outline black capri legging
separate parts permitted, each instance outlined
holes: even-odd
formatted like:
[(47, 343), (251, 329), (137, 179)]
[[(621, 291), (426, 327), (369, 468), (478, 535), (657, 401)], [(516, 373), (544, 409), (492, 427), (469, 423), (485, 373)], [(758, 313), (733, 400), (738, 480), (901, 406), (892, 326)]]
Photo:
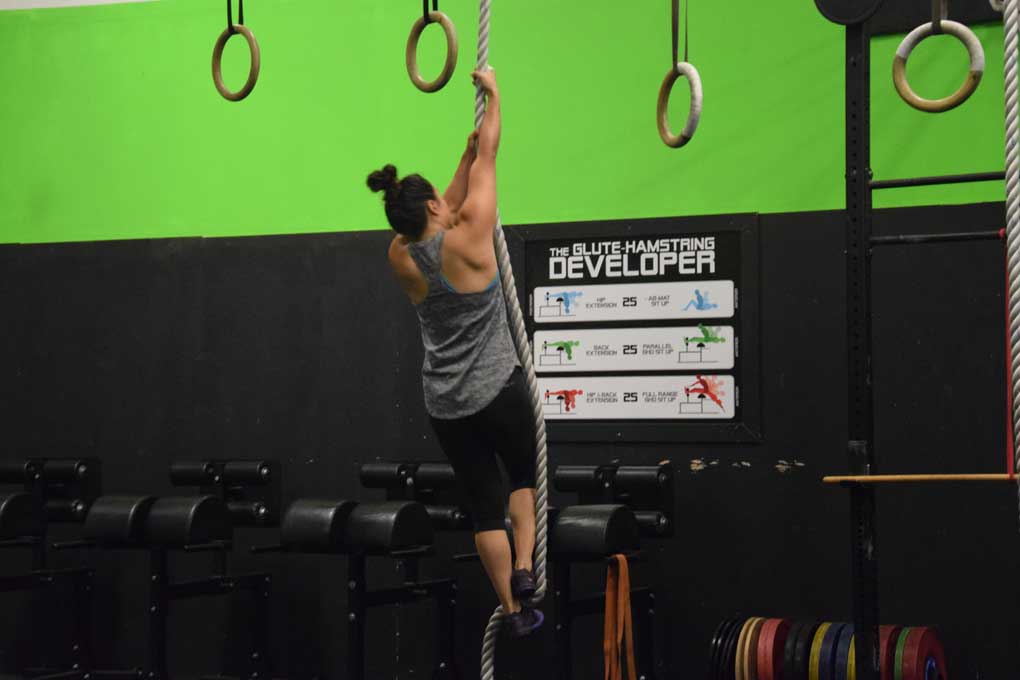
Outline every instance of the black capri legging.
[(512, 491), (535, 487), (535, 425), (529, 396), (522, 371), (518, 366), (493, 401), (479, 412), (462, 418), (447, 420), (430, 417), (431, 423), (443, 450), (454, 470), (458, 483), (467, 501), (475, 532), (505, 529), (505, 499), (502, 481), (496, 457), (501, 458), (508, 474)]

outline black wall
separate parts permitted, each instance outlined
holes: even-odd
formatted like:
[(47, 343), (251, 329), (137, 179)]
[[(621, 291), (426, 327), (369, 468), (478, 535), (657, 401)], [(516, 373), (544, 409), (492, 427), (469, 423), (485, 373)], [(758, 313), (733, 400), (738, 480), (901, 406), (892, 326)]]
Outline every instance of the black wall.
[[(379, 497), (358, 488), (356, 465), (369, 459), (442, 459), (424, 416), (419, 380), (421, 353), (415, 316), (384, 269), (388, 233), (368, 233), (222, 239), (187, 239), (0, 247), (0, 391), (4, 457), (94, 455), (103, 458), (105, 492), (169, 493), (168, 461), (196, 457), (278, 458), (284, 465), (284, 502), (306, 496)], [(709, 634), (721, 618), (737, 614), (845, 620), (849, 618), (849, 502), (843, 490), (822, 486), (821, 475), (845, 471), (846, 366), (842, 212), (761, 216), (761, 339), (764, 445), (729, 446), (657, 445), (551, 445), (551, 465), (618, 460), (638, 464), (669, 458), (677, 465), (678, 537), (648, 547), (653, 559), (636, 567), (635, 580), (657, 586), (666, 598), (658, 608), (665, 677), (704, 677)], [(1001, 243), (885, 247), (875, 254), (875, 363), (878, 458), (882, 471), (1001, 471), (1004, 467), (1004, 275)], [(1013, 616), (1020, 588), (1011, 577), (1020, 557), (1015, 487), (1004, 485), (885, 489), (879, 494), (879, 562), (884, 622), (940, 625), (954, 678), (1015, 678), (1010, 652), (1020, 629)], [(247, 544), (273, 542), (273, 531), (243, 531), (232, 563), (236, 569), (269, 569), (275, 573), (271, 630), (276, 675), (342, 674), (346, 647), (344, 562), (340, 559), (246, 555)], [(102, 665), (130, 666), (140, 663), (144, 642), (146, 555), (97, 553), (97, 632)], [(251, 609), (239, 598), (182, 604), (171, 616), (171, 669), (184, 676), (211, 670), (246, 653), (243, 629)], [(9, 672), (25, 663), (65, 658), (64, 593), (1, 596), (8, 615), (0, 622), (0, 665)], [(429, 673), (428, 605), (409, 605), (370, 617), (369, 675), (408, 678)], [(453, 564), (448, 555), (470, 546), (470, 535), (443, 536), (440, 557), (424, 564), (424, 575), (453, 574), (460, 579), (458, 640), (464, 677), (477, 677), (480, 633), (495, 601), (477, 564)], [(999, 228), (1004, 220), (1002, 204), (884, 211), (875, 215), (878, 234)], [(537, 639), (500, 645), (498, 666), (501, 678), (551, 678), (551, 628)], [(577, 678), (601, 674), (600, 621), (584, 622), (576, 641)], [(189, 555), (172, 560), (182, 574), (201, 574), (211, 558)], [(396, 582), (393, 566), (382, 559), (369, 570), (377, 585)], [(26, 558), (2, 552), (2, 574), (26, 569)], [(578, 581), (595, 589), (602, 573), (582, 569)], [(73, 565), (85, 556), (59, 554), (54, 564)], [(718, 462), (697, 473), (692, 459)]]

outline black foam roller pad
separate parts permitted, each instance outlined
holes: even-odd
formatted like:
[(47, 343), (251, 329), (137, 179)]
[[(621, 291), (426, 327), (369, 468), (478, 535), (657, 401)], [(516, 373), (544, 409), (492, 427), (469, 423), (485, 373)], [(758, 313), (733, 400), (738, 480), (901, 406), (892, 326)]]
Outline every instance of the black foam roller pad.
[(72, 483), (84, 478), (88, 470), (88, 466), (86, 462), (78, 459), (61, 459), (59, 460), (46, 460), (43, 464), (43, 476), (47, 483)]
[(266, 507), (262, 502), (236, 501), (226, 503), (234, 526), (258, 526), (264, 522), (267, 511)]
[(472, 524), (470, 519), (462, 508), (455, 506), (439, 506), (427, 505), (425, 507), (435, 529), (442, 530), (459, 530), (471, 528)]
[(81, 522), (87, 514), (88, 509), (88, 505), (80, 499), (48, 499), (45, 506), (47, 516), (50, 521)]
[(93, 502), (86, 517), (82, 532), (84, 538), (111, 547), (140, 547), (145, 545), (145, 532), (150, 510), (156, 498), (152, 496), (101, 496)]
[(38, 464), (34, 461), (0, 461), (0, 483), (13, 484), (19, 484), (32, 481), (38, 473)]
[(360, 504), (353, 509), (348, 521), (345, 541), (349, 550), (375, 554), (383, 554), (393, 551), (431, 545), (434, 539), (433, 526), (424, 505), (419, 503), (406, 501), (392, 501), (388, 502)]
[(668, 535), (670, 528), (668, 519), (663, 513), (655, 511), (637, 511), (634, 513), (642, 534), (646, 536)]
[(172, 461), (170, 469), (170, 477), (172, 485), (181, 486), (204, 486), (215, 482), (216, 467), (209, 461)]
[(617, 469), (614, 479), (614, 483), (617, 489), (637, 496), (647, 495), (657, 499), (661, 489), (669, 482), (669, 475), (658, 466), (622, 466)]
[(599, 468), (595, 466), (561, 466), (557, 467), (554, 473), (554, 486), (558, 491), (569, 492), (581, 492), (594, 491), (600, 489), (603, 483), (598, 474)]
[(146, 533), (146, 541), (153, 546), (178, 548), (188, 545), (207, 544), (216, 541), (226, 541), (232, 538), (233, 527), (226, 504), (221, 499), (211, 496), (190, 496), (158, 498), (150, 510)]
[(290, 550), (299, 552), (322, 553), (337, 553), (345, 551), (345, 536), (349, 518), (357, 503), (353, 501), (341, 500), (302, 499), (295, 501), (287, 510), (281, 523), (281, 543)]
[(559, 512), (551, 529), (551, 551), (556, 555), (581, 558), (606, 556), (634, 551), (640, 548), (639, 528), (633, 512), (624, 505), (578, 505), (564, 508)]
[(43, 535), (45, 519), (42, 509), (37, 502), (29, 493), (15, 493), (13, 494), (0, 496), (0, 540), (8, 540), (23, 537)]
[(264, 461), (231, 461), (224, 464), (223, 473), (225, 481), (230, 484), (264, 485), (271, 482), (271, 467), (269, 463)]
[(444, 463), (421, 463), (414, 474), (415, 486), (420, 489), (441, 489), (454, 487), (456, 483), (456, 477), (451, 465)]
[(365, 463), (360, 466), (360, 478), (362, 486), (369, 488), (381, 488), (386, 489), (405, 486), (409, 468), (407, 464), (401, 463), (378, 462), (374, 463)]

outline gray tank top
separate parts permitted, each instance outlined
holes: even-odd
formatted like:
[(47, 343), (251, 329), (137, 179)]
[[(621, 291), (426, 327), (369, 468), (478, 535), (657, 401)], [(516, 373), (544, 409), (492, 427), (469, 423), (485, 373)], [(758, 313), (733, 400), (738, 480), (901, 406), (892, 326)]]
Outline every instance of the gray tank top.
[(409, 253), (429, 283), (427, 297), (415, 307), (420, 321), (425, 354), (422, 371), (425, 403), (428, 414), (440, 419), (460, 418), (476, 413), (491, 403), (519, 364), (514, 344), (508, 328), (504, 299), (498, 277), (482, 292), (458, 293), (442, 273), (442, 247), (445, 231), (433, 238), (409, 245)]

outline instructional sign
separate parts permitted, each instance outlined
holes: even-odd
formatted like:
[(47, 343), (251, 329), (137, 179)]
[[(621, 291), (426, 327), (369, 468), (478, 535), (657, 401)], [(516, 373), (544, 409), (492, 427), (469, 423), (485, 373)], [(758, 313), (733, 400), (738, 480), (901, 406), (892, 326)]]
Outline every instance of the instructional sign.
[(623, 236), (529, 241), (527, 247), (528, 319), (532, 337), (533, 356), (546, 418), (559, 421), (706, 421), (740, 420), (741, 306), (741, 231), (717, 230), (707, 233), (641, 234), (623, 225)]
[(626, 419), (731, 419), (735, 417), (736, 409), (735, 381), (731, 375), (675, 375), (674, 376), (600, 377), (583, 378), (565, 377), (548, 378), (543, 376), (538, 379), (544, 414), (547, 419), (605, 420)]
[(648, 371), (728, 370), (734, 368), (735, 352), (735, 334), (732, 326), (715, 326), (710, 323), (692, 326), (644, 328), (537, 330), (533, 339), (534, 365), (537, 373)]
[(662, 283), (639, 283), (564, 287), (560, 286), (535, 288), (533, 300), (533, 311), (536, 321), (544, 323), (722, 318), (732, 318), (735, 310), (734, 285), (732, 281), (705, 281), (693, 283), (666, 282)]

